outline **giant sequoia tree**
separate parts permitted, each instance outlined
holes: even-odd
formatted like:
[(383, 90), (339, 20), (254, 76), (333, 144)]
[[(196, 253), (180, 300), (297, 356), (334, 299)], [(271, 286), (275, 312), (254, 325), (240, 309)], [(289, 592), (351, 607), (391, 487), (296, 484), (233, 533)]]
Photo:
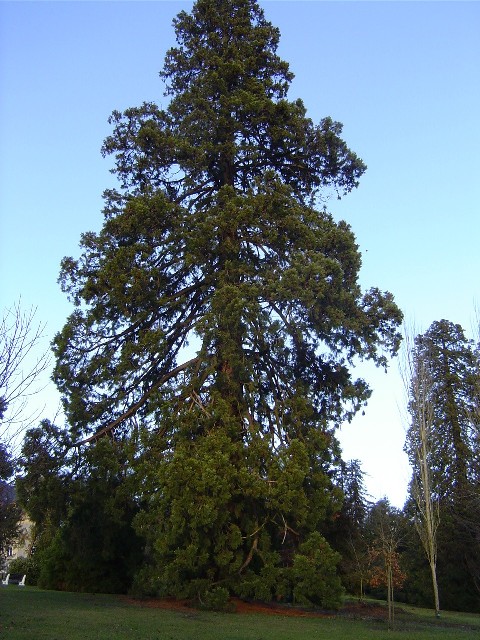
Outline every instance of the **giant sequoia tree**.
[(461, 326), (445, 320), (434, 322), (426, 332), (416, 337), (413, 352), (413, 367), (410, 385), (410, 398), (409, 409), (412, 420), (405, 445), (414, 472), (409, 492), (416, 503), (422, 526), (419, 530), (432, 567), (438, 556), (438, 582), (444, 598), (446, 607), (465, 610), (479, 609), (478, 592), (480, 523), (478, 518), (480, 477), (479, 472), (479, 446), (477, 432), (477, 422), (479, 359), (473, 343), (467, 339)]
[[(353, 380), (349, 369), (354, 358), (369, 358), (382, 367), (398, 347), (401, 315), (390, 294), (374, 289), (362, 293), (357, 280), (361, 261), (352, 231), (316, 204), (327, 190), (343, 195), (355, 187), (366, 166), (341, 140), (342, 125), (326, 117), (317, 126), (307, 116), (303, 102), (286, 99), (292, 73), (276, 53), (279, 36), (254, 0), (197, 0), (190, 14), (181, 11), (174, 23), (178, 45), (167, 53), (162, 75), (172, 100), (164, 111), (152, 103), (112, 114), (113, 134), (104, 142), (104, 154), (114, 154), (119, 187), (106, 192), (105, 221), (101, 232), (83, 234), (81, 259), (64, 258), (60, 280), (77, 307), (54, 342), (57, 361), (55, 376), (75, 438), (86, 443), (120, 430), (138, 439), (136, 465), (146, 503), (137, 527), (148, 542), (152, 591), (177, 594), (201, 593), (214, 584), (256, 596), (292, 596), (299, 600), (326, 600), (325, 593), (339, 593), (333, 569), (337, 560), (320, 533), (324, 519), (338, 507), (339, 494), (332, 487), (332, 469), (339, 457), (333, 429), (366, 402), (370, 392), (364, 380)], [(323, 566), (317, 581), (307, 579)]]
[[(477, 399), (476, 387), (478, 375), (478, 356), (471, 341), (467, 339), (461, 326), (445, 320), (433, 322), (426, 333), (416, 336), (414, 354), (416, 366), (415, 373), (425, 379), (421, 381), (426, 387), (423, 391), (422, 405), (429, 405), (430, 416), (428, 417), (431, 445), (429, 453), (429, 465), (432, 478), (432, 489), (438, 498), (450, 504), (460, 504), (469, 493), (469, 488), (477, 479), (478, 440), (476, 435), (475, 410)], [(409, 453), (417, 444), (417, 430), (414, 422), (407, 439), (407, 449)], [(410, 408), (414, 419), (421, 408), (412, 387)]]

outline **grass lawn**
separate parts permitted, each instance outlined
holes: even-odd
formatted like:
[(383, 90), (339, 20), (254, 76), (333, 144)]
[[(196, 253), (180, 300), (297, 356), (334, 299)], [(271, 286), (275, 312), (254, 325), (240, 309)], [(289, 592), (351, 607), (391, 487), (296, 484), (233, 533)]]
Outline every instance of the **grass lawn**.
[(0, 639), (5, 640), (206, 640), (415, 640), (477, 640), (480, 636), (480, 615), (451, 613), (443, 613), (440, 621), (434, 620), (432, 612), (406, 607), (397, 613), (396, 630), (388, 631), (386, 621), (367, 615), (350, 618), (342, 614), (329, 617), (293, 617), (285, 615), (269, 615), (258, 613), (217, 613), (192, 610), (171, 610), (152, 608), (129, 602), (117, 596), (67, 593), (40, 590), (33, 587), (19, 588), (14, 584), (0, 590)]

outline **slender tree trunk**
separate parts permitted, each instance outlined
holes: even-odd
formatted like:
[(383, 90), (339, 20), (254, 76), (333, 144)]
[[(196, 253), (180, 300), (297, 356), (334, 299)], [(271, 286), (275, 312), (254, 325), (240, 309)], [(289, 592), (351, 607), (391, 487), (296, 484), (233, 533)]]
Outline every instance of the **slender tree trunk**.
[(422, 498), (424, 509), (424, 521), (423, 525), (424, 529), (423, 540), (421, 537), (430, 566), (434, 598), (435, 616), (439, 617), (440, 613), (440, 609), (437, 577), (436, 572), (436, 563), (437, 553), (436, 534), (438, 526), (439, 518), (435, 513), (432, 498), (432, 490), (430, 472), (428, 465), (428, 449), (427, 426), (426, 421), (422, 419), (422, 426), (420, 430), (421, 442), (421, 454), (419, 457), (419, 462), (422, 479), (422, 487), (423, 493)]
[(394, 612), (393, 589), (393, 578), (392, 561), (390, 553), (387, 562), (387, 590), (388, 612), (388, 623), (389, 629), (393, 629), (394, 619)]
[(434, 594), (435, 611), (435, 615), (437, 618), (440, 617), (440, 605), (439, 600), (438, 583), (436, 573), (436, 563), (431, 563), (430, 565), (432, 577), (432, 582)]
[[(423, 354), (416, 353), (410, 334), (406, 333), (407, 354), (402, 375), (405, 387), (410, 395), (412, 408), (411, 413), (412, 422), (407, 440), (411, 451), (410, 457), (414, 470), (411, 491), (420, 515), (419, 520), (415, 522), (417, 531), (429, 563), (434, 597), (435, 616), (439, 618), (440, 612), (438, 585), (436, 572), (437, 550), (437, 532), (439, 521), (438, 505), (434, 508), (432, 479), (430, 469), (431, 447), (431, 432), (434, 421), (434, 408), (432, 398), (433, 381)], [(416, 477), (417, 472), (421, 478)]]
[(435, 616), (439, 617), (440, 613), (440, 609), (437, 577), (436, 572), (436, 563), (437, 553), (436, 534), (439, 518), (435, 515), (432, 500), (432, 492), (430, 476), (428, 466), (426, 462), (426, 439), (422, 437), (422, 448), (423, 452), (422, 459), (421, 470), (423, 478), (423, 500), (425, 508), (424, 529), (425, 529), (424, 538), (424, 546), (429, 563), (431, 572), (432, 583), (434, 598)]

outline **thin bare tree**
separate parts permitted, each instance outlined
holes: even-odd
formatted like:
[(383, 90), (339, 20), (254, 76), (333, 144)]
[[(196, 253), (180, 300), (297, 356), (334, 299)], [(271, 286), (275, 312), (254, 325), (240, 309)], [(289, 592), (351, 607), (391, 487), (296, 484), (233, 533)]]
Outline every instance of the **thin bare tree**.
[(367, 526), (373, 539), (369, 549), (370, 564), (371, 566), (370, 585), (374, 587), (384, 585), (387, 589), (388, 621), (389, 630), (393, 628), (395, 615), (394, 589), (402, 586), (406, 578), (400, 566), (398, 549), (403, 535), (403, 524), (401, 512), (389, 504), (388, 500), (384, 498), (378, 502), (371, 508), (368, 518)]
[(39, 417), (41, 410), (32, 410), (29, 406), (29, 399), (41, 391), (42, 387), (42, 375), (48, 368), (50, 364), (50, 350), (41, 350), (41, 344), (44, 337), (45, 324), (35, 322), (36, 308), (31, 308), (23, 311), (20, 301), (5, 310), (0, 321), (0, 442), (8, 444)]
[(434, 406), (431, 392), (433, 384), (427, 361), (415, 346), (414, 330), (404, 330), (404, 356), (400, 366), (402, 378), (408, 398), (409, 427), (407, 433), (405, 446), (412, 468), (412, 478), (410, 486), (411, 495), (415, 502), (416, 512), (414, 523), (426, 555), (430, 568), (436, 618), (440, 616), (440, 607), (437, 576), (437, 534), (440, 520), (439, 509), (439, 499), (434, 490), (431, 471), (432, 429), (434, 422)]

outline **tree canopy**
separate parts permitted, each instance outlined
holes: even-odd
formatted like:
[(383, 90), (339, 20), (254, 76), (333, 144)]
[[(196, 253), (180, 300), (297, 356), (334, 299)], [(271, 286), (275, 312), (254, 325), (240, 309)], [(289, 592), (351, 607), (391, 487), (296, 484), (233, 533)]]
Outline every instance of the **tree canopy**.
[[(435, 494), (442, 499), (453, 500), (465, 493), (467, 486), (478, 478), (478, 470), (476, 463), (478, 456), (478, 448), (476, 408), (478, 401), (477, 391), (479, 366), (478, 355), (472, 341), (467, 339), (461, 326), (446, 320), (433, 322), (428, 331), (416, 337), (414, 355), (417, 373), (423, 367), (428, 383), (425, 396), (432, 408), (430, 435), (433, 444), (429, 462), (432, 475)], [(410, 410), (413, 417), (418, 413), (414, 397), (411, 398)], [(416, 443), (413, 432), (407, 442), (413, 448)]]
[[(106, 190), (102, 231), (82, 234), (80, 259), (64, 258), (59, 281), (76, 308), (53, 343), (56, 357), (55, 378), (76, 443), (94, 442), (104, 434), (123, 435), (136, 443), (133, 465), (146, 506), (137, 518), (138, 531), (146, 540), (151, 591), (176, 594), (201, 593), (216, 583), (245, 594), (321, 601), (326, 590), (305, 577), (300, 588), (295, 578), (299, 566), (318, 567), (320, 553), (330, 568), (338, 561), (322, 536), (322, 523), (340, 508), (341, 492), (333, 487), (333, 470), (341, 455), (333, 431), (341, 422), (352, 417), (371, 395), (366, 381), (352, 379), (352, 364), (357, 357), (384, 366), (399, 347), (401, 314), (390, 293), (374, 288), (362, 292), (358, 279), (362, 258), (349, 224), (335, 221), (324, 205), (329, 194), (344, 195), (356, 186), (366, 167), (341, 138), (342, 125), (328, 117), (314, 125), (301, 100), (289, 101), (286, 94), (293, 75), (276, 53), (280, 35), (254, 0), (197, 0), (190, 14), (182, 11), (174, 21), (177, 45), (167, 52), (161, 76), (171, 100), (165, 110), (150, 102), (111, 116), (113, 131), (104, 144), (103, 153), (114, 156), (118, 188)], [(333, 593), (340, 593), (332, 572), (325, 577)]]

